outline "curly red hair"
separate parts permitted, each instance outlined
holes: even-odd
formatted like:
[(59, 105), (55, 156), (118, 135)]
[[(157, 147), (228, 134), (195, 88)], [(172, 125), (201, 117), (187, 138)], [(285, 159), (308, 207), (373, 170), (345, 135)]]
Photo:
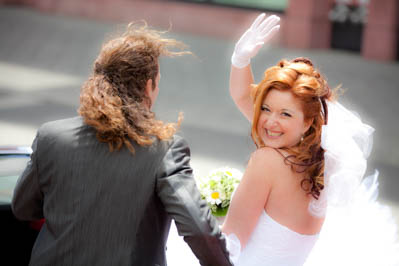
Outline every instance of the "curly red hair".
[(302, 188), (317, 199), (320, 195), (320, 191), (324, 188), (324, 152), (321, 146), (321, 133), (322, 125), (327, 123), (327, 109), (326, 100), (332, 100), (334, 96), (327, 83), (327, 82), (315, 68), (310, 60), (305, 58), (297, 58), (290, 61), (286, 60), (282, 60), (275, 66), (269, 68), (265, 71), (263, 80), (258, 85), (253, 85), (251, 94), (254, 104), (254, 113), (251, 136), (257, 147), (262, 147), (264, 144), (257, 131), (257, 126), (263, 101), (269, 92), (274, 89), (285, 91), (291, 91), (296, 98), (300, 100), (304, 114), (305, 121), (313, 121), (309, 129), (303, 136), (303, 140), (293, 147), (283, 147), (290, 155), (284, 158), (286, 162), (291, 164), (292, 168), (299, 172), (305, 172), (306, 176), (302, 183)]
[[(151, 79), (154, 86), (159, 69), (158, 60), (160, 56), (176, 56), (191, 53), (184, 50), (185, 45), (173, 39), (162, 38), (164, 33), (148, 28), (147, 24), (141, 25), (131, 23), (127, 26), (127, 31), (120, 36), (109, 41), (104, 44), (98, 57), (95, 61), (93, 73), (82, 87), (80, 97), (80, 105), (78, 112), (83, 118), (86, 124), (93, 126), (96, 130), (99, 141), (108, 143), (110, 150), (119, 149), (124, 145), (134, 154), (134, 150), (131, 139), (140, 145), (151, 145), (157, 138), (161, 140), (169, 139), (174, 135), (182, 120), (183, 115), (179, 114), (178, 123), (165, 123), (155, 118), (155, 114), (149, 108), (150, 99), (145, 92), (147, 81)], [(174, 52), (167, 48), (174, 47), (180, 48), (180, 52)]]

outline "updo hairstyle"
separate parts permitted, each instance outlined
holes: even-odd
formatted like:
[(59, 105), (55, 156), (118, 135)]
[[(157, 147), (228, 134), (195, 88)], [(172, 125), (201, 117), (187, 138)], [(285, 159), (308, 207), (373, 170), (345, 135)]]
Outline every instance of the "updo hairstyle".
[[(321, 147), (321, 133), (322, 125), (327, 123), (328, 110), (327, 109), (326, 100), (333, 100), (333, 94), (326, 81), (321, 75), (318, 70), (314, 68), (313, 64), (308, 58), (297, 58), (290, 61), (286, 60), (282, 60), (275, 66), (268, 68), (264, 73), (264, 79), (258, 84), (252, 87), (251, 95), (254, 105), (254, 114), (252, 126), (251, 136), (253, 140), (258, 148), (265, 146), (257, 131), (257, 126), (261, 110), (261, 106), (265, 98), (270, 91), (274, 89), (282, 91), (291, 91), (296, 98), (300, 100), (305, 121), (313, 121), (308, 131), (303, 135), (303, 139), (293, 147), (282, 147), (281, 149), (286, 151), (290, 154), (285, 156), (285, 162), (291, 165), (292, 169), (298, 172), (305, 172), (306, 176), (301, 183), (302, 188), (316, 199), (320, 196), (320, 192), (324, 187), (324, 151)], [(282, 154), (277, 148), (276, 150)]]

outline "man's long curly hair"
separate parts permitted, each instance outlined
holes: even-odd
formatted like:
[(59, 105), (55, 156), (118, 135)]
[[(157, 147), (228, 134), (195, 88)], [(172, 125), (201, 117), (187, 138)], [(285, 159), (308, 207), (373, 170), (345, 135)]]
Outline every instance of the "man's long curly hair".
[[(173, 39), (168, 39), (163, 37), (164, 32), (160, 32), (149, 28), (145, 23), (141, 24), (130, 23), (127, 27), (127, 31), (120, 36), (105, 42), (98, 57), (95, 61), (92, 74), (82, 87), (80, 97), (80, 105), (78, 112), (83, 118), (85, 123), (96, 128), (98, 141), (108, 143), (110, 150), (119, 150), (124, 144), (134, 154), (134, 150), (131, 140), (142, 146), (151, 145), (156, 139), (165, 140), (171, 138), (177, 130), (182, 120), (183, 115), (179, 114), (178, 123), (165, 123), (155, 118), (155, 114), (150, 109), (151, 101), (145, 92), (147, 81), (151, 79), (154, 89), (159, 68), (159, 56), (176, 56), (191, 53), (184, 50), (186, 45)], [(180, 48), (178, 52), (169, 50), (170, 46)]]
[(292, 168), (298, 172), (302, 172), (306, 173), (305, 179), (301, 181), (302, 188), (318, 200), (320, 192), (324, 187), (324, 151), (321, 147), (321, 135), (322, 125), (327, 123), (328, 112), (327, 107), (326, 100), (333, 100), (334, 94), (329, 87), (327, 82), (315, 68), (310, 60), (305, 58), (297, 58), (290, 61), (286, 60), (282, 60), (275, 66), (269, 68), (265, 71), (263, 80), (258, 85), (253, 85), (251, 93), (251, 97), (254, 103), (254, 113), (251, 136), (257, 147), (261, 147), (265, 146), (257, 131), (257, 126), (261, 110), (261, 106), (265, 98), (270, 91), (274, 89), (284, 91), (291, 91), (296, 98), (300, 100), (304, 114), (305, 121), (313, 121), (308, 131), (304, 134), (303, 139), (299, 143), (292, 147), (281, 147), (290, 154), (285, 156), (285, 162), (291, 164)]

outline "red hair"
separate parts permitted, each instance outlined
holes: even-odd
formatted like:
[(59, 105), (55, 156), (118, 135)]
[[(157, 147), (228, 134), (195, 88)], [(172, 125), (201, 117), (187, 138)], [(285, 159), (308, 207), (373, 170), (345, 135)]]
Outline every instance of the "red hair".
[(326, 81), (314, 67), (312, 62), (308, 59), (304, 58), (297, 58), (290, 61), (282, 60), (275, 66), (268, 68), (264, 73), (264, 79), (258, 84), (252, 87), (251, 95), (254, 105), (254, 113), (251, 136), (258, 148), (265, 146), (257, 131), (257, 126), (261, 110), (261, 106), (265, 98), (270, 91), (274, 89), (284, 91), (291, 91), (293, 94), (301, 103), (305, 121), (312, 121), (310, 128), (303, 136), (303, 140), (293, 147), (282, 147), (282, 149), (287, 151), (290, 155), (285, 157), (285, 161), (291, 164), (292, 168), (298, 172), (305, 172), (306, 176), (302, 183), (302, 188), (317, 199), (320, 195), (320, 191), (324, 188), (324, 152), (321, 146), (321, 133), (322, 125), (326, 123), (327, 114), (328, 110), (325, 101), (333, 98), (333, 94), (330, 89)]

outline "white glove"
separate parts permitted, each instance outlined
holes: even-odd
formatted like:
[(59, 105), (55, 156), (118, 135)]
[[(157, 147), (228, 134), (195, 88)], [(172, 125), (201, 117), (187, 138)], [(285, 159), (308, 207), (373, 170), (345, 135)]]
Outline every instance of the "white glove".
[(232, 65), (238, 68), (243, 68), (250, 64), (250, 59), (255, 56), (261, 47), (275, 35), (278, 31), (280, 26), (278, 24), (280, 20), (279, 16), (273, 15), (266, 17), (264, 13), (258, 16), (249, 29), (244, 33), (236, 44), (234, 52), (232, 56)]

